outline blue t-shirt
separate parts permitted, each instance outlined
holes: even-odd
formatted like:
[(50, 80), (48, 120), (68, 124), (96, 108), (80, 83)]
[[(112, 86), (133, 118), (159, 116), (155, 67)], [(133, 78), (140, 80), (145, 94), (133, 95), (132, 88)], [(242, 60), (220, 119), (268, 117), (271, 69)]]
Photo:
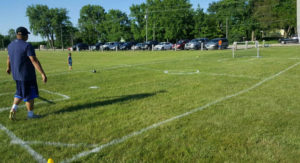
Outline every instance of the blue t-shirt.
[(26, 42), (22, 40), (17, 39), (13, 41), (8, 45), (8, 54), (10, 59), (11, 69), (12, 74), (14, 80), (25, 81), (29, 81), (36, 80), (35, 68), (34, 67), (29, 57), (30, 56), (36, 56), (34, 49), (31, 44)]
[(72, 57), (70, 56), (68, 56), (68, 63), (71, 64), (72, 64)]

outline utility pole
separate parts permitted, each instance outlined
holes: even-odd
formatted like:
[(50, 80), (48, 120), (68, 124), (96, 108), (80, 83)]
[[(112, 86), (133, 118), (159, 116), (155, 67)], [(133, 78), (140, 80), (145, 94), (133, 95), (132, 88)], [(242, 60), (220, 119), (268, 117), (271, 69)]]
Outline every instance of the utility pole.
[(297, 31), (299, 43), (300, 43), (300, 0), (297, 0)]
[(63, 40), (62, 33), (62, 25), (60, 23), (61, 35), (61, 41), (63, 52), (64, 50)]
[(228, 38), (228, 16), (226, 19), (226, 38)]
[(145, 17), (146, 21), (146, 43), (148, 40), (148, 10), (147, 8)]

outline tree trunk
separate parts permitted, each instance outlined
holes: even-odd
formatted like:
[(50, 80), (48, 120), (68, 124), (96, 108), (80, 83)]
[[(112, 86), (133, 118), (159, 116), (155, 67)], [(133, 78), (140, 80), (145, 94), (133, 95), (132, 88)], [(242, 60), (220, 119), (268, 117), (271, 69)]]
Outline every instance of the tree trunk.
[(252, 34), (251, 41), (254, 41), (255, 39), (255, 31), (252, 30)]
[(291, 31), (291, 26), (289, 26), (287, 32), (287, 36), (289, 36)]
[(51, 32), (51, 35), (52, 47), (54, 51), (54, 36), (53, 32)]
[(49, 43), (51, 49), (52, 48), (53, 50), (53, 46), (52, 41), (49, 35), (47, 35), (47, 39)]

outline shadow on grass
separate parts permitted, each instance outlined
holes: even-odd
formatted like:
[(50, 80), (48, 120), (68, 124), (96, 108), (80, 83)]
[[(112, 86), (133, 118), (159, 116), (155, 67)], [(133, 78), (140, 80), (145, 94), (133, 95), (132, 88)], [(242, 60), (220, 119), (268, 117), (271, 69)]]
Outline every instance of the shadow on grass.
[(55, 102), (48, 100), (47, 99), (40, 96), (37, 98), (49, 104), (55, 104)]
[(159, 93), (164, 93), (167, 91), (163, 90), (161, 91), (160, 91), (152, 93), (145, 93), (129, 95), (122, 96), (116, 97), (114, 97), (114, 99), (105, 100), (103, 101), (99, 101), (73, 106), (54, 112), (54, 114), (58, 114), (62, 113), (78, 111), (78, 110), (91, 109), (97, 107), (98, 107), (115, 104), (117, 103), (121, 103), (127, 101), (134, 100), (138, 100), (154, 96), (158, 94)]

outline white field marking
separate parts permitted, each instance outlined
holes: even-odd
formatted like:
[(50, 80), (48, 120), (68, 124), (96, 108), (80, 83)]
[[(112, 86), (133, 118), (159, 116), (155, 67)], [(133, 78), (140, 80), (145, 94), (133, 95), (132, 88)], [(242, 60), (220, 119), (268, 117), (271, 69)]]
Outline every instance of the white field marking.
[[(103, 67), (99, 68), (101, 72), (101, 70), (112, 70), (121, 68), (132, 67), (147, 65), (158, 64), (162, 63), (166, 63), (176, 61), (181, 61), (190, 60), (194, 60), (192, 59), (182, 59), (178, 60), (164, 60), (153, 62), (137, 64), (122, 64), (114, 66), (108, 67)], [(68, 71), (55, 74), (50, 74), (50, 76), (56, 76), (68, 74), (78, 73), (87, 72), (91, 72), (87, 70), (85, 71), (78, 71), (70, 72)]]
[(22, 140), (15, 135), (14, 133), (9, 130), (4, 126), (1, 123), (0, 125), (0, 130), (4, 131), (11, 139), (11, 141), (12, 141), (16, 142), (14, 143), (20, 145), (22, 147), (27, 150), (30, 155), (38, 162), (41, 163), (45, 163), (47, 162), (45, 158), (41, 157), (43, 156), (41, 155), (35, 151), (28, 145)]
[(1, 94), (0, 95), (0, 96), (11, 95), (13, 93), (3, 93)]
[[(148, 68), (134, 67), (137, 69), (150, 70), (155, 71), (162, 72), (166, 74), (175, 75), (189, 75), (200, 74), (200, 73), (202, 74), (214, 76), (225, 76), (237, 78), (242, 78), (257, 79), (261, 79), (257, 77), (256, 77), (241, 75), (236, 75), (221, 73), (223, 74), (213, 73), (201, 72), (198, 70), (197, 70), (194, 72), (186, 72), (182, 71), (176, 72), (171, 72), (168, 70), (164, 70), (164, 71), (156, 69)], [(257, 58), (253, 58), (250, 60), (255, 59)]]
[(242, 78), (257, 79), (261, 79), (259, 78), (250, 76), (240, 75), (235, 75), (222, 73), (222, 74), (217, 73), (213, 73), (201, 72), (198, 70), (195, 72), (171, 72), (167, 70), (164, 71), (165, 74), (176, 75), (188, 75), (199, 74), (203, 74), (213, 76), (225, 76), (237, 78)]
[[(40, 89), (40, 91), (43, 91), (47, 93), (57, 95), (63, 97), (63, 98), (58, 99), (51, 101), (53, 102), (57, 102), (66, 100), (70, 99), (70, 97), (66, 95), (55, 92), (52, 92), (44, 89)], [(10, 110), (10, 107), (6, 107), (4, 108), (0, 108), (0, 113), (4, 111)], [(40, 102), (36, 102), (35, 105), (37, 105), (46, 103), (48, 102), (42, 101)], [(23, 105), (21, 106), (18, 107), (20, 108), (24, 108), (27, 106)], [(11, 94), (13, 94), (12, 92)]]
[(217, 101), (212, 102), (200, 107), (194, 109), (190, 111), (180, 115), (171, 118), (154, 124), (135, 132), (133, 132), (129, 134), (118, 139), (115, 139), (105, 144), (99, 146), (91, 150), (85, 151), (73, 156), (72, 158), (62, 161), (63, 163), (67, 162), (71, 162), (76, 160), (82, 157), (89, 155), (93, 153), (96, 153), (107, 147), (121, 143), (131, 138), (142, 134), (143, 133), (167, 123), (187, 116), (196, 112), (198, 112), (211, 106), (224, 101), (240, 95), (248, 92), (260, 86), (266, 82), (273, 79), (277, 77), (300, 64), (300, 62), (297, 63), (283, 70), (278, 73), (267, 78), (259, 82), (248, 88), (234, 94), (232, 94), (216, 100)]
[(235, 75), (223, 73), (222, 74), (216, 73), (211, 73), (203, 72), (199, 72), (202, 74), (213, 76), (224, 76), (238, 78), (244, 78), (255, 79), (259, 79), (261, 78), (251, 76), (239, 75)]
[(96, 86), (92, 86), (88, 88), (92, 89), (98, 89), (100, 87)]
[[(94, 144), (86, 144), (82, 143), (78, 144), (72, 144), (57, 142), (51, 142), (35, 141), (23, 141), (22, 143), (29, 145), (46, 145), (50, 146), (63, 147), (68, 147), (72, 148), (77, 147), (96, 147), (100, 145)], [(9, 143), (14, 144), (21, 144), (18, 142), (13, 140)]]
[(189, 75), (198, 74), (201, 72), (198, 70), (194, 72), (171, 72), (167, 70), (164, 71), (165, 74), (176, 75)]
[(149, 70), (153, 71), (162, 72), (162, 70), (150, 68), (142, 67), (133, 67), (136, 69), (145, 70)]
[[(155, 64), (166, 63), (176, 61), (181, 61), (190, 60), (194, 60), (192, 59), (182, 59), (178, 60), (165, 60), (153, 62), (137, 64), (122, 64), (114, 66), (108, 67), (102, 67), (101, 66), (100, 71), (103, 70), (112, 70), (122, 68), (131, 67), (147, 65)], [(87, 72), (91, 72), (88, 70), (81, 70), (76, 71), (72, 70), (73, 71), (67, 71), (55, 73), (48, 74), (47, 76), (50, 77), (63, 75), (68, 74), (73, 74)], [(13, 79), (9, 80), (0, 81), (0, 83), (8, 82), (9, 81), (14, 81), (12, 80)]]
[[(59, 101), (63, 100), (67, 100), (71, 98), (70, 97), (66, 95), (56, 92), (48, 91), (50, 90), (41, 89), (40, 90), (45, 92), (51, 94), (57, 95), (63, 97), (63, 99), (59, 99)], [(57, 101), (56, 99), (55, 101)]]
[[(162, 72), (166, 74), (175, 75), (188, 75), (199, 74), (199, 73), (207, 75), (216, 76), (225, 76), (237, 78), (244, 78), (255, 79), (259, 79), (261, 78), (250, 76), (240, 75), (236, 75), (221, 73), (223, 74), (213, 73), (201, 72), (198, 70), (197, 70), (194, 72), (187, 72), (181, 71), (175, 72), (171, 72), (168, 70), (164, 70), (164, 71), (157, 69), (137, 67), (135, 67), (136, 69), (149, 70), (160, 72)], [(251, 58), (253, 59), (249, 59), (249, 60), (253, 60), (257, 58)]]

